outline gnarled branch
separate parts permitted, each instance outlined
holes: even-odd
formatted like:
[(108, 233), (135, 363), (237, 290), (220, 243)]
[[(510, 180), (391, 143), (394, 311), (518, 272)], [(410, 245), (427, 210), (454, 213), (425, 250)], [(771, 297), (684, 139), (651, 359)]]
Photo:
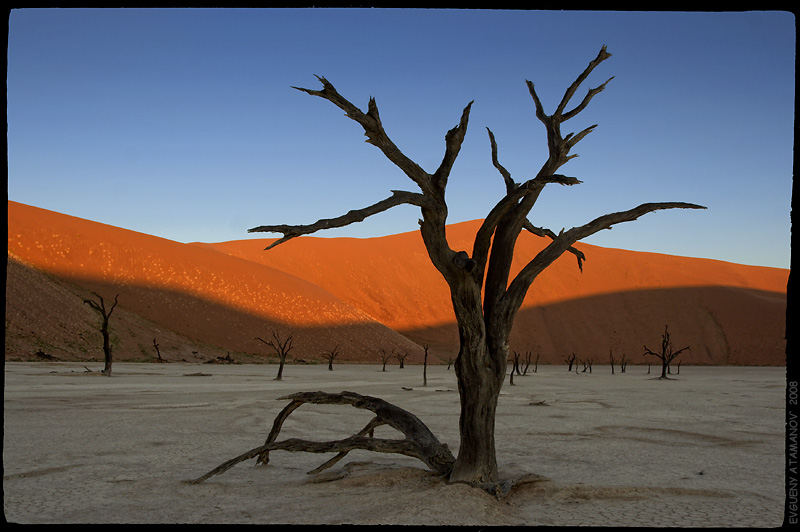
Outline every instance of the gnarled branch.
[(513, 313), (519, 308), (530, 285), (538, 274), (553, 262), (576, 242), (604, 229), (610, 229), (612, 225), (635, 220), (645, 214), (653, 211), (679, 208), (686, 209), (706, 209), (706, 207), (694, 204), (681, 202), (667, 202), (663, 203), (646, 203), (629, 210), (605, 215), (597, 218), (586, 224), (561, 233), (544, 249), (540, 252), (519, 272), (517, 276), (510, 284), (506, 294), (505, 311)]
[(389, 138), (382, 125), (374, 98), (370, 98), (368, 105), (368, 110), (366, 114), (338, 93), (333, 85), (324, 77), (316, 76), (323, 85), (323, 90), (314, 90), (297, 87), (292, 87), (308, 94), (321, 97), (329, 101), (341, 109), (345, 111), (346, 115), (361, 125), (367, 137), (367, 142), (381, 149), (388, 159), (396, 165), (426, 193), (431, 191), (430, 176), (412, 160), (405, 156), (402, 152)]
[(362, 221), (366, 218), (402, 204), (409, 204), (424, 207), (431, 207), (434, 203), (422, 194), (395, 190), (390, 197), (364, 208), (352, 210), (341, 216), (329, 219), (321, 219), (310, 225), (266, 225), (249, 229), (248, 233), (259, 232), (283, 233), (284, 237), (275, 241), (266, 248), (267, 250), (296, 237), (313, 233), (322, 230), (341, 227)]
[[(276, 417), (271, 431), (264, 445), (259, 446), (225, 462), (216, 468), (191, 482), (195, 484), (202, 482), (213, 476), (224, 472), (241, 462), (258, 456), (258, 463), (268, 463), (268, 451), (279, 450), (319, 453), (338, 452), (337, 456), (309, 472), (316, 473), (334, 464), (351, 450), (364, 450), (388, 453), (397, 453), (416, 458), (422, 461), (434, 472), (441, 475), (449, 473), (455, 460), (447, 445), (440, 443), (429, 429), (416, 416), (405, 410), (381, 399), (345, 391), (337, 394), (322, 392), (301, 392), (279, 398), (292, 400)], [(294, 438), (275, 442), (283, 423), (291, 413), (304, 403), (349, 405), (374, 412), (377, 416), (360, 431), (354, 435), (341, 440), (322, 442), (309, 441)], [(374, 428), (384, 424), (388, 425), (403, 433), (405, 438), (401, 440), (366, 437)]]
[[(546, 236), (554, 240), (558, 237), (551, 229), (536, 227), (528, 220), (523, 221), (523, 228), (535, 235), (542, 237)], [(586, 259), (584, 253), (571, 246), (566, 249), (577, 257), (578, 267), (582, 273), (582, 264)]]

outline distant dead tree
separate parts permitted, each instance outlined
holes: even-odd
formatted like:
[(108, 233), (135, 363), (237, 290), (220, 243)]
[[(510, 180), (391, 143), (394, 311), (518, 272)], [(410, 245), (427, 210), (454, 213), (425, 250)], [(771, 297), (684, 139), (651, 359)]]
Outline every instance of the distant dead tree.
[(540, 357), (540, 353), (537, 353), (537, 356), (535, 360), (534, 368), (533, 372), (536, 373), (538, 372), (538, 362)]
[[(470, 247), (466, 249), (452, 249), (446, 235), (448, 207), (445, 197), (446, 186), (466, 135), (472, 101), (464, 107), (458, 124), (444, 135), (444, 154), (438, 167), (431, 174), (405, 155), (385, 131), (375, 99), (370, 97), (366, 113), (341, 95), (327, 79), (318, 76), (322, 88), (316, 89), (297, 89), (330, 102), (363, 128), (368, 143), (376, 147), (418, 187), (418, 191), (393, 190), (390, 196), (364, 208), (355, 209), (335, 218), (323, 219), (308, 225), (268, 225), (251, 228), (250, 232), (282, 233), (282, 237), (271, 243), (268, 249), (300, 236), (311, 234), (320, 230), (347, 226), (400, 205), (412, 205), (420, 209), (420, 234), (428, 256), (449, 287), (460, 343), (459, 353), (454, 363), (460, 399), (459, 452), (448, 473), (448, 480), (499, 487), (495, 442), (495, 424), (497, 403), (506, 374), (509, 355), (509, 339), (515, 317), (535, 278), (565, 253), (573, 253), (581, 270), (586, 256), (572, 244), (620, 223), (632, 221), (650, 212), (666, 209), (703, 209), (698, 205), (676, 202), (646, 203), (625, 211), (611, 213), (557, 234), (550, 229), (534, 226), (528, 217), (545, 187), (554, 184), (572, 186), (582, 183), (576, 178), (559, 173), (559, 168), (578, 155), (569, 153), (575, 145), (595, 129), (595, 125), (562, 135), (561, 125), (581, 113), (595, 96), (604, 90), (610, 79), (589, 90), (577, 105), (571, 106), (570, 101), (595, 68), (611, 56), (604, 47), (568, 88), (551, 115), (546, 113), (532, 82), (526, 82), (538, 118), (546, 130), (548, 156), (536, 174), (518, 183), (500, 163), (495, 135), (487, 128), (493, 165), (502, 177), (506, 192), (484, 217)], [(534, 257), (523, 257), (522, 268), (511, 274), (518, 237), (524, 231), (550, 240)]]
[(620, 369), (621, 373), (625, 373), (627, 365), (629, 361), (626, 357), (624, 353), (620, 361)]
[(575, 363), (577, 358), (575, 353), (573, 352), (570, 357), (566, 357), (565, 361), (568, 365), (568, 372), (572, 371), (573, 364)]
[(162, 363), (166, 361), (161, 357), (159, 348), (159, 344), (157, 342), (156, 338), (153, 339), (153, 344), (156, 351), (157, 355), (158, 362)]
[(515, 372), (519, 373), (519, 361), (520, 355), (517, 351), (513, 351), (513, 361), (511, 365), (511, 371), (509, 377), (509, 385), (514, 385), (513, 377)]
[(334, 349), (330, 351), (326, 351), (322, 356), (327, 360), (328, 364), (328, 370), (333, 372), (333, 362), (339, 354), (338, 349), (338, 344)]
[(103, 375), (110, 377), (112, 369), (112, 347), (110, 342), (109, 325), (109, 320), (118, 302), (118, 293), (115, 297), (113, 305), (107, 310), (103, 297), (95, 292), (91, 292), (97, 297), (98, 301), (90, 299), (85, 299), (83, 303), (87, 304), (101, 316), (102, 320), (100, 329), (103, 339), (103, 349), (105, 360), (104, 370), (102, 372)]
[(405, 352), (407, 353), (397, 353), (393, 356), (399, 361), (399, 369), (404, 369), (404, 363), (405, 359), (409, 356), (409, 353)]
[(660, 359), (662, 364), (662, 371), (659, 379), (668, 379), (667, 375), (670, 363), (679, 355), (684, 351), (690, 349), (690, 346), (685, 347), (675, 351), (673, 347), (667, 325), (665, 327), (665, 331), (662, 335), (661, 353), (651, 351), (645, 344), (643, 357), (650, 355)]
[(615, 360), (613, 354), (613, 349), (610, 349), (609, 351), (610, 363), (612, 376), (614, 373), (614, 364)]
[(395, 350), (393, 349), (388, 354), (384, 349), (380, 349), (379, 354), (380, 352), (380, 356), (382, 363), (382, 371), (386, 372), (386, 365), (389, 359), (395, 356)]
[(281, 340), (280, 336), (277, 332), (272, 331), (273, 340), (268, 341), (258, 337), (254, 338), (269, 346), (274, 350), (279, 359), (279, 368), (277, 376), (274, 380), (282, 380), (282, 374), (286, 358), (289, 352), (292, 348), (293, 338), (291, 334), (287, 336), (285, 340)]
[(587, 359), (589, 360), (581, 360), (579, 361), (583, 364), (583, 368), (582, 372), (586, 372), (588, 368), (589, 373), (593, 372), (592, 371), (592, 359)]
[(424, 352), (423, 375), (423, 386), (427, 386), (427, 363), (429, 347), (426, 343), (425, 345), (423, 345)]

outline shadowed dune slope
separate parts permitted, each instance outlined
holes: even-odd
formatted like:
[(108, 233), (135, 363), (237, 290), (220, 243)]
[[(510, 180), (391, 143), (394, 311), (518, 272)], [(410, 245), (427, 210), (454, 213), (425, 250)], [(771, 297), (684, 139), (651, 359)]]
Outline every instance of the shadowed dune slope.
[[(324, 349), (331, 349), (337, 344), (355, 360), (364, 360), (368, 355), (374, 360), (377, 348), (420, 349), (409, 340), (318, 286), (283, 271), (209, 250), (19, 204), (9, 201), (8, 251), (9, 259), (82, 289), (75, 297), (79, 306), (94, 290), (110, 301), (119, 293), (119, 307), (181, 336), (212, 345), (221, 350), (270, 354), (272, 349), (253, 338), (270, 339), (271, 331), (295, 335), (293, 357), (317, 357)], [(6, 306), (7, 324), (21, 305), (29, 315), (41, 314), (25, 294), (36, 287), (26, 290), (8, 291)], [(46, 278), (29, 275), (10, 266), (8, 282), (44, 282)], [(117, 351), (130, 349), (130, 343), (121, 337)], [(74, 307), (63, 309), (67, 313), (74, 313)]]
[[(623, 354), (637, 364), (648, 361), (641, 356), (645, 344), (653, 350), (659, 348), (664, 327), (669, 324), (676, 349), (688, 345), (694, 347), (681, 358), (685, 363), (777, 365), (785, 364), (785, 322), (788, 270), (735, 264), (722, 261), (613, 249), (578, 243), (576, 247), (587, 255), (582, 273), (573, 254), (565, 254), (539, 276), (533, 284), (516, 319), (510, 349), (540, 355), (542, 363), (561, 363), (571, 352), (599, 363), (607, 363), (613, 354), (618, 361)], [(244, 240), (210, 244), (193, 244), (290, 272), (320, 286), (420, 344), (427, 343), (439, 357), (446, 359), (458, 352), (458, 336), (447, 285), (430, 262), (418, 231), (378, 238), (364, 239), (302, 237), (263, 251), (272, 240)], [(515, 274), (550, 241), (525, 232), (518, 239), (513, 270)], [(480, 220), (448, 225), (448, 238), (452, 249), (470, 251)]]
[[(52, 282), (68, 281), (84, 291), (74, 296), (89, 322), (92, 316), (80, 301), (94, 289), (111, 298), (120, 292), (120, 308), (141, 318), (143, 340), (147, 322), (175, 334), (175, 346), (185, 339), (243, 353), (269, 353), (269, 349), (252, 337), (269, 335), (272, 329), (295, 332), (295, 357), (312, 358), (339, 343), (343, 359), (371, 361), (381, 347), (409, 351), (413, 360), (421, 361), (421, 343), (428, 343), (437, 357), (446, 360), (457, 352), (458, 338), (447, 286), (429, 260), (418, 232), (366, 239), (301, 237), (264, 252), (271, 239), (183, 244), (35, 208), (9, 201), (8, 259), (48, 273)], [(582, 274), (573, 255), (564, 254), (534, 282), (516, 321), (510, 348), (541, 355), (540, 363), (560, 363), (570, 353), (607, 364), (610, 352), (640, 363), (643, 343), (656, 350), (665, 325), (669, 324), (677, 347), (692, 346), (683, 363), (783, 365), (787, 270), (739, 265), (726, 262), (604, 248), (578, 243), (587, 257)], [(448, 226), (448, 238), (453, 249), (470, 251), (479, 220)], [(525, 232), (520, 236), (514, 268), (518, 270), (548, 242)], [(25, 307), (28, 315), (40, 312), (18, 292), (16, 298), (7, 298), (7, 329), (17, 307)], [(18, 282), (9, 266), (9, 283)]]

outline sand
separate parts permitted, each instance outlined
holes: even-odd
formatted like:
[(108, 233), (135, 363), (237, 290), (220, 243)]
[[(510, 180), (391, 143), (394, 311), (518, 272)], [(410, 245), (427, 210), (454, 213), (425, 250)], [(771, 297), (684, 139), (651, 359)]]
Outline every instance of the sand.
[[(272, 330), (294, 337), (294, 357), (319, 360), (322, 353), (338, 345), (342, 360), (377, 364), (379, 349), (408, 352), (410, 361), (422, 363), (426, 344), (433, 359), (447, 360), (458, 352), (458, 333), (447, 285), (426, 254), (419, 231), (368, 239), (301, 237), (264, 252), (270, 240), (258, 239), (209, 244), (184, 244), (8, 201), (9, 286), (6, 310), (6, 360), (31, 360), (39, 349), (61, 360), (85, 360), (87, 355), (98, 356), (97, 317), (82, 301), (96, 291), (111, 301), (119, 293), (119, 312), (110, 328), (119, 339), (114, 348), (118, 361), (143, 362), (155, 357), (152, 342), (157, 337), (165, 358), (175, 361), (211, 358), (231, 352), (239, 360), (273, 354), (254, 336), (270, 336)], [(541, 363), (560, 364), (571, 352), (599, 363), (624, 356), (641, 360), (644, 345), (659, 345), (665, 325), (669, 325), (676, 347), (693, 346), (680, 357), (686, 365), (786, 365), (785, 333), (788, 269), (747, 266), (719, 261), (603, 248), (580, 243), (587, 257), (582, 274), (573, 255), (566, 253), (536, 279), (517, 315), (510, 339), (510, 349), (541, 356)], [(518, 239), (512, 273), (518, 271), (550, 241), (523, 232)], [(448, 239), (453, 250), (470, 250), (480, 220), (448, 225)]]
[[(355, 451), (328, 471), (315, 477), (306, 473), (332, 456), (274, 451), (267, 467), (249, 460), (197, 486), (185, 482), (264, 442), (274, 417), (286, 403), (277, 397), (302, 390), (349, 391), (378, 396), (416, 413), (455, 453), (458, 447), (458, 398), (454, 373), (443, 366), (428, 367), (428, 386), (422, 387), (422, 366), (390, 367), (384, 372), (376, 365), (292, 365), (285, 368), (283, 381), (275, 381), (276, 365), (115, 364), (112, 378), (100, 377), (101, 364), (6, 362), (4, 400), (4, 509), (6, 520), (16, 523), (226, 523), (295, 524), (701, 526), (780, 526), (783, 517), (784, 475), (785, 368), (681, 366), (681, 373), (668, 382), (654, 379), (645, 366), (632, 366), (623, 374), (595, 364), (592, 374), (568, 372), (565, 365), (543, 366), (502, 389), (497, 416), (497, 456), (503, 478), (534, 472), (549, 480), (519, 487), (502, 501), (464, 484), (445, 484), (428, 473), (422, 463), (409, 457)], [(353, 408), (305, 405), (290, 416), (280, 437), (343, 438), (362, 428), (371, 414)]]

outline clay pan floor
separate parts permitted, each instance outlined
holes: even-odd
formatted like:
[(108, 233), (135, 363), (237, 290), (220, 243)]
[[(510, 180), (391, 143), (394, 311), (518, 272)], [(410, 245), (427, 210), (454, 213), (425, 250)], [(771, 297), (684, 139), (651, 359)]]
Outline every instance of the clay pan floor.
[[(458, 398), (454, 372), (443, 366), (429, 366), (427, 386), (423, 386), (421, 366), (345, 365), (288, 365), (282, 381), (275, 381), (276, 365), (114, 364), (112, 378), (100, 376), (101, 363), (5, 363), (3, 466), (4, 513), (11, 523), (213, 523), (324, 524), (777, 527), (783, 522), (785, 443), (785, 367), (684, 367), (671, 381), (659, 381), (640, 364), (612, 375), (609, 366), (593, 366), (593, 374), (568, 372), (566, 365), (542, 367), (504, 386), (499, 402), (496, 431), (498, 464), (504, 478), (535, 472), (548, 480), (519, 486), (502, 500), (463, 484), (447, 484), (433, 477), (418, 460), (400, 456), (355, 451), (321, 474), (306, 474), (332, 456), (274, 451), (266, 467), (249, 460), (198, 485), (186, 483), (225, 461), (263, 443), (277, 413), (289, 402), (277, 397), (300, 391), (350, 391), (381, 397), (415, 413), (455, 453), (458, 447)], [(279, 439), (293, 437), (326, 440), (344, 438), (362, 429), (372, 414), (351, 407), (304, 405), (290, 416)], [(379, 427), (375, 436), (392, 437), (393, 428)]]

